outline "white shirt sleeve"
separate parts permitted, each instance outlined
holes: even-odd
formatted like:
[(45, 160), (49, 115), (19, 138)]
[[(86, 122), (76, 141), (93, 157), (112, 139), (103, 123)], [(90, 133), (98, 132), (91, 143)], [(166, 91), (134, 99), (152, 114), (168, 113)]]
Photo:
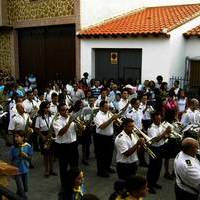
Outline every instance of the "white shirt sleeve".
[(15, 130), (15, 122), (13, 118), (12, 118), (9, 123), (8, 130), (13, 131), (11, 130)]

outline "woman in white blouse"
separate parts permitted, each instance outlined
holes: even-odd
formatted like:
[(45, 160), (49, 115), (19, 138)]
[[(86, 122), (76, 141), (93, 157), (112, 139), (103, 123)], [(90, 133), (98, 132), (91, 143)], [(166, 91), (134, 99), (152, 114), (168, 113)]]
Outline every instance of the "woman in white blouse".
[(39, 114), (36, 119), (35, 128), (36, 132), (38, 133), (40, 137), (39, 137), (41, 153), (43, 154), (44, 164), (44, 168), (45, 170), (44, 175), (45, 177), (49, 177), (49, 175), (56, 175), (56, 174), (53, 170), (53, 159), (52, 142), (50, 132), (53, 119), (53, 117), (50, 112), (49, 107), (50, 109), (50, 103), (46, 101), (45, 101), (41, 103), (40, 106)]

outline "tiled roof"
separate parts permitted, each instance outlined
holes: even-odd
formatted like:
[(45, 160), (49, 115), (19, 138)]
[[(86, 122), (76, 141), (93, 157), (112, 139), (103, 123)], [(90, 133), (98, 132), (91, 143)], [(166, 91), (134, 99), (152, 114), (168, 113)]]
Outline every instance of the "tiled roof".
[(194, 36), (199, 37), (200, 37), (200, 25), (190, 30), (185, 33), (184, 34), (185, 38), (196, 37)]
[(186, 5), (165, 6), (159, 7), (150, 7), (142, 9), (143, 10), (134, 11), (123, 16), (105, 21), (101, 24), (88, 28), (79, 32), (78, 35), (80, 37), (85, 37), (114, 36), (112, 37), (121, 36), (132, 36), (132, 37), (140, 35), (162, 35), (169, 36), (167, 33), (170, 31), (183, 24), (200, 15), (200, 4), (190, 4)]

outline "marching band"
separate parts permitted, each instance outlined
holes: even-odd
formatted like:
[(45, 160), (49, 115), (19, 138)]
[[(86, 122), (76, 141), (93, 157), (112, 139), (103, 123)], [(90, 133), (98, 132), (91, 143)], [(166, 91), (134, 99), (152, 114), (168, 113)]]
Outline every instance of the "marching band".
[[(97, 175), (101, 177), (108, 177), (116, 171), (111, 167), (114, 149), (116, 152), (116, 169), (119, 178), (126, 180), (132, 175), (136, 175), (140, 158), (144, 164), (145, 151), (149, 156), (147, 175), (147, 182), (150, 193), (155, 194), (157, 189), (163, 188), (158, 184), (163, 158), (167, 159), (176, 157), (175, 162), (175, 171), (177, 183), (177, 194), (184, 189), (183, 185), (177, 171), (179, 167), (178, 163), (181, 155), (182, 162), (186, 161), (186, 168), (199, 166), (198, 160), (193, 166), (193, 159), (182, 156), (180, 147), (186, 145), (183, 142), (185, 137), (193, 137), (194, 132), (199, 141), (200, 112), (199, 107), (199, 103), (197, 99), (191, 99), (185, 111), (180, 110), (181, 115), (178, 116), (178, 109), (176, 105), (169, 105), (171, 100), (165, 102), (165, 106), (173, 107), (175, 115), (171, 121), (164, 117), (166, 110), (157, 110), (151, 102), (153, 100), (146, 94), (142, 94), (141, 98), (137, 97), (129, 99), (129, 89), (123, 88), (121, 92), (121, 98), (116, 101), (115, 99), (120, 92), (119, 90), (109, 92), (107, 88), (100, 89), (99, 85), (94, 86), (91, 92), (85, 92), (76, 84), (71, 88), (72, 92), (66, 91), (60, 95), (59, 92), (51, 91), (45, 92), (43, 101), (35, 101), (32, 91), (26, 92), (26, 98), (22, 103), (23, 97), (18, 97), (10, 104), (9, 108), (10, 118), (8, 128), (10, 134), (14, 137), (15, 131), (24, 131), (27, 142), (32, 143), (31, 138), (34, 137), (39, 141), (39, 148), (44, 157), (44, 174), (47, 178), (50, 175), (56, 175), (53, 168), (53, 160), (54, 156), (58, 157), (60, 178), (62, 189), (64, 189), (66, 182), (66, 173), (69, 167), (77, 167), (79, 158), (78, 143), (82, 143), (82, 163), (88, 165), (90, 150), (91, 138), (93, 135), (95, 153), (97, 164)], [(98, 99), (92, 96), (92, 92), (96, 94), (99, 93)], [(67, 102), (69, 95), (72, 102)], [(139, 155), (143, 148), (143, 156)], [(80, 103), (78, 111), (76, 107)], [(176, 150), (170, 147), (171, 144)], [(188, 193), (192, 192), (189, 188)], [(5, 117), (1, 114), (1, 118)], [(170, 153), (174, 153), (173, 157)]]

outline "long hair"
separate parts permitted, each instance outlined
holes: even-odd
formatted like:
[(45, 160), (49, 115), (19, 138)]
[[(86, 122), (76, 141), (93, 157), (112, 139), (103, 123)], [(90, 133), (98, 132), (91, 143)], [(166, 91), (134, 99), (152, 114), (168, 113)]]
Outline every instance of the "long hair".
[[(43, 119), (45, 114), (45, 109), (46, 109), (48, 105), (49, 105), (51, 104), (47, 101), (43, 101), (45, 102), (41, 102), (38, 113)], [(50, 115), (50, 111), (48, 114)]]

